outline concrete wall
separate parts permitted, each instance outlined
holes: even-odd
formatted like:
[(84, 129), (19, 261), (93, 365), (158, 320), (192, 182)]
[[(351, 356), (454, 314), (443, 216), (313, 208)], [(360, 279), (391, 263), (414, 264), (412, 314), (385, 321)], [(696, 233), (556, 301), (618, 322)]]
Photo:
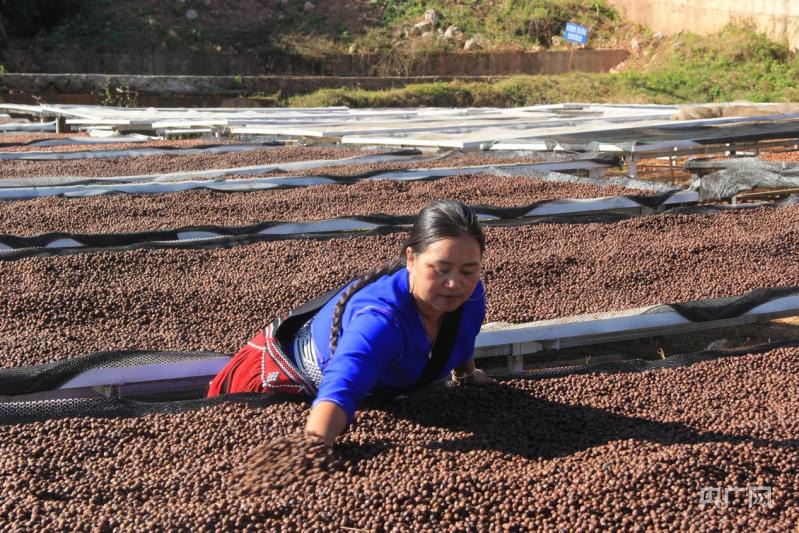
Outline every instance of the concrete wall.
[(715, 33), (730, 21), (752, 19), (758, 28), (776, 40), (787, 39), (792, 49), (799, 49), (799, 0), (608, 0), (627, 15), (630, 19), (665, 34), (671, 34), (686, 30), (701, 34)]

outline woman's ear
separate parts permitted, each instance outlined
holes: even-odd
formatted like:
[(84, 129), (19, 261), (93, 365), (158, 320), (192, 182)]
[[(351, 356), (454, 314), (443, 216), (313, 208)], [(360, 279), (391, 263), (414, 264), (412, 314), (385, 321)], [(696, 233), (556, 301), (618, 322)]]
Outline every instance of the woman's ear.
[(415, 255), (411, 247), (409, 246), (405, 248), (406, 262), (406, 267), (409, 271), (412, 270), (415, 260)]

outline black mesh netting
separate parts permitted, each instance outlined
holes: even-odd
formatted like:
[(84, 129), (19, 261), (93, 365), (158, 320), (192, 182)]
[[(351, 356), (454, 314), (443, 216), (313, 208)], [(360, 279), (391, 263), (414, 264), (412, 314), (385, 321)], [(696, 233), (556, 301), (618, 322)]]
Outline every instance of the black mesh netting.
[[(322, 240), (381, 235), (409, 230), (409, 225), (397, 224), (380, 226), (367, 230), (316, 231), (309, 233), (283, 234), (250, 234), (170, 241), (166, 240), (147, 241), (138, 243), (100, 246), (48, 247), (28, 247), (4, 251), (0, 250), (0, 261), (10, 261), (32, 257), (66, 256), (78, 254), (113, 251), (117, 252), (144, 249), (152, 250), (163, 249), (210, 249), (231, 248), (252, 243), (295, 239)], [(612, 212), (605, 213), (567, 214), (517, 219), (484, 221), (483, 226), (506, 226), (548, 224), (583, 224), (598, 223), (609, 224), (631, 218), (635, 215)]]

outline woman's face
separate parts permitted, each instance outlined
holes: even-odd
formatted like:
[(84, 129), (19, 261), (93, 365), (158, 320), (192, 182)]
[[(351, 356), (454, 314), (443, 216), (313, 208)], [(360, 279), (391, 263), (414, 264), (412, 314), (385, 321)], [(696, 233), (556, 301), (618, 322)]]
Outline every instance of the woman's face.
[(406, 250), (407, 265), (413, 295), (417, 300), (439, 312), (450, 312), (456, 310), (470, 297), (479, 280), (482, 256), (478, 242), (472, 236), (464, 235), (457, 237), (446, 237), (431, 244), (421, 253), (415, 254), (409, 246)]

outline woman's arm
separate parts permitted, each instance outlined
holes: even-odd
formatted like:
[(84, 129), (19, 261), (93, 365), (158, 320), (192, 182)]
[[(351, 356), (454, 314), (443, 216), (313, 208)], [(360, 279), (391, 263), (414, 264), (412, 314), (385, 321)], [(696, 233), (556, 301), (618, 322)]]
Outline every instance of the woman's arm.
[(323, 438), (326, 445), (330, 447), (334, 445), (336, 439), (345, 429), (347, 422), (347, 414), (342, 408), (333, 402), (325, 401), (320, 401), (313, 406), (309, 415), (305, 428), (305, 433), (315, 435)]
[(346, 330), (342, 332), (335, 354), (328, 360), (323, 369), (323, 376), (306, 425), (306, 433), (314, 433), (323, 438), (328, 445), (333, 445), (337, 436), (341, 434), (355, 414), (356, 409), (378, 381), (380, 375), (390, 363), (398, 358), (403, 345), (403, 339), (398, 326), (394, 322), (393, 317), (377, 310), (370, 310), (357, 314), (349, 323)]

